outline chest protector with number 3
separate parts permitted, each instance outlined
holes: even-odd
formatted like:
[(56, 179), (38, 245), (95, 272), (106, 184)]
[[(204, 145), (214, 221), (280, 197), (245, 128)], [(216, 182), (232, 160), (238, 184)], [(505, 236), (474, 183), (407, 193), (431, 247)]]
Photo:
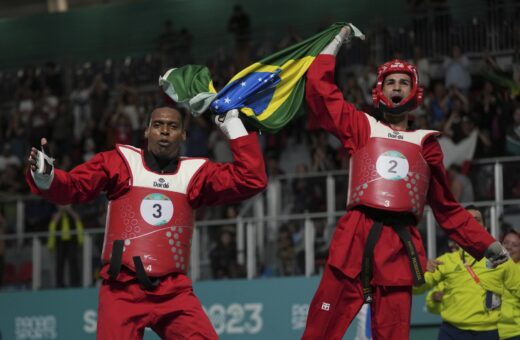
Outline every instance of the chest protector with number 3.
[(371, 129), (371, 134), (368, 143), (351, 156), (347, 206), (348, 209), (357, 206), (365, 206), (395, 212), (409, 212), (413, 214), (418, 222), (421, 219), (423, 212), (430, 180), (430, 169), (421, 152), (423, 142), (430, 136), (439, 134), (439, 132), (430, 130), (402, 131), (396, 131), (367, 115)]
[(123, 239), (124, 245), (122, 259), (122, 264), (135, 272), (133, 256), (140, 256), (144, 268), (148, 276), (156, 277), (176, 272), (186, 273), (189, 264), (194, 215), (186, 194), (188, 185), (195, 174), (206, 161), (205, 159), (180, 159), (177, 172), (173, 174), (159, 174), (146, 169), (140, 150), (129, 146), (118, 145), (117, 150), (124, 159), (131, 173), (130, 190), (124, 195), (109, 202), (105, 235), (102, 258), (104, 264), (110, 263), (110, 258), (114, 241)]

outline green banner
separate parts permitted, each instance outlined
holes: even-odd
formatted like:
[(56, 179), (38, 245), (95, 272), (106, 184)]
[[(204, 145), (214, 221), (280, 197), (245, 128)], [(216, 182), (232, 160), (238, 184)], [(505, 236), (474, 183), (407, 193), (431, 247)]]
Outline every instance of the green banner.
[[(297, 277), (272, 279), (211, 281), (195, 282), (194, 288), (221, 339), (255, 339), (278, 340), (300, 339), (305, 323), (309, 304), (320, 279), (316, 277), (309, 278)], [(79, 289), (49, 290), (37, 292), (0, 292), (0, 340), (34, 340), (38, 339), (89, 340), (95, 339), (97, 316), (97, 288)], [(440, 323), (439, 317), (425, 312), (423, 296), (415, 296), (412, 312), (412, 325), (420, 327), (412, 330), (412, 340), (414, 332), (420, 332), (422, 340), (435, 339), (437, 334), (436, 325)], [(356, 326), (354, 322), (343, 339), (354, 339)], [(151, 330), (146, 330), (144, 339), (159, 339)], [(428, 325), (433, 327), (423, 328)]]

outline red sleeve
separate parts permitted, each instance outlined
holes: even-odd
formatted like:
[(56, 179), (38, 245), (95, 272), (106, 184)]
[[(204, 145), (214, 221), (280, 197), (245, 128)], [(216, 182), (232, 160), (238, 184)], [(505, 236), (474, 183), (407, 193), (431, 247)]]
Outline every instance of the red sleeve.
[(449, 188), (449, 184), (443, 162), (443, 155), (439, 144), (436, 138), (430, 138), (425, 143), (423, 147), (423, 156), (430, 166), (431, 172), (431, 177), (428, 195), (428, 201), (439, 224), (451, 238), (476, 259), (480, 260), (488, 246), (495, 240), (454, 198)]
[(306, 100), (310, 110), (310, 115), (309, 119), (317, 123), (319, 127), (323, 128), (336, 136), (342, 143), (345, 148), (351, 153), (365, 144), (370, 135), (370, 127), (365, 113), (356, 109), (354, 105), (345, 101), (342, 93), (334, 82), (335, 61), (335, 57), (331, 55), (318, 55), (310, 67), (307, 73), (306, 96)]
[(118, 197), (125, 193), (129, 188), (128, 186), (130, 175), (126, 165), (116, 150), (96, 154), (91, 160), (80, 165), (68, 172), (55, 168), (53, 181), (49, 190), (42, 190), (38, 189), (31, 176), (30, 169), (26, 174), (26, 180), (33, 194), (39, 195), (48, 200), (57, 204), (85, 203), (92, 200), (98, 196), (101, 192), (106, 191), (109, 199), (113, 199)]
[(231, 149), (234, 159), (234, 163), (222, 163), (206, 162), (193, 179), (188, 188), (188, 198), (191, 205), (196, 208), (202, 205), (228, 204), (240, 201), (251, 197), (265, 189), (267, 185), (267, 178), (264, 161), (256, 133), (251, 134), (230, 141)]

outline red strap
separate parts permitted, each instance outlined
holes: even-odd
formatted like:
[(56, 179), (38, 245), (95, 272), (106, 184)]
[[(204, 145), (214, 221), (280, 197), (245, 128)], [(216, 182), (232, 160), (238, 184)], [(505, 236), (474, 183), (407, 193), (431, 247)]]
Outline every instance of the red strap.
[(466, 263), (464, 265), (467, 270), (473, 279), (477, 284), (480, 284), (480, 281), (477, 275), (471, 266)]

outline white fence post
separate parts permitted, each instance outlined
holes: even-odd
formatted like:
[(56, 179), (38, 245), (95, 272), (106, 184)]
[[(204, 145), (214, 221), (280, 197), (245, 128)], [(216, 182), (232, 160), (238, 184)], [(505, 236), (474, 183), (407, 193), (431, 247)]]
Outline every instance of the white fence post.
[(315, 234), (315, 229), (313, 221), (310, 218), (306, 218), (304, 222), (304, 235), (305, 257), (305, 276), (309, 277), (314, 274), (315, 260), (314, 250)]
[(42, 248), (40, 239), (35, 235), (32, 239), (32, 290), (38, 290), (41, 286), (41, 252)]

